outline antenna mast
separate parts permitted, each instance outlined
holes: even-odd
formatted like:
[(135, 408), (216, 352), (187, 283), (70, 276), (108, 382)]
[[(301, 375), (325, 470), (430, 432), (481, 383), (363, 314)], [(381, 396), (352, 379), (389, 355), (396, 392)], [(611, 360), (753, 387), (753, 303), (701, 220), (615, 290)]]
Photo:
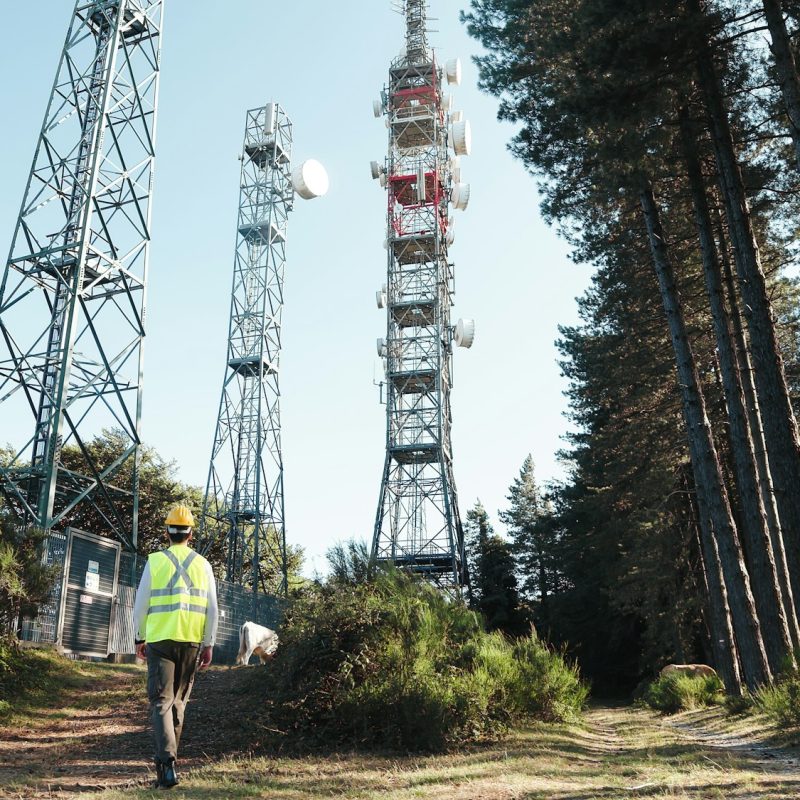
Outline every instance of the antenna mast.
[(310, 159), (291, 172), (293, 125), (283, 108), (278, 103), (273, 103), (248, 111), (241, 160), (240, 196), (226, 366), (199, 532), (201, 553), (213, 550), (226, 565), (226, 580), (252, 587), (255, 607), (259, 594), (286, 594), (288, 586), (279, 382), (288, 220), (296, 194), (307, 200), (327, 193), (328, 176), (321, 164)]
[(372, 175), (388, 190), (387, 283), (377, 294), (378, 307), (387, 309), (387, 338), (378, 340), (378, 353), (385, 363), (387, 427), (385, 463), (372, 545), (372, 560), (390, 562), (423, 575), (458, 596), (468, 588), (463, 536), (453, 472), (450, 391), (452, 387), (452, 346), (471, 347), (474, 337), (474, 321), (461, 319), (454, 327), (450, 320), (454, 294), (454, 274), (448, 251), (454, 240), (454, 225), (449, 209), (467, 209), (470, 187), (460, 182), (460, 157), (468, 155), (471, 147), (470, 127), (459, 112), (452, 112), (451, 96), (445, 94), (445, 84), (460, 84), (462, 67), (457, 58), (440, 67), (427, 42), (427, 3), (423, 0), (404, 0), (394, 6), (406, 15), (406, 52), (391, 65), (389, 83), (374, 105), (375, 117), (386, 117), (389, 134), (389, 153), (385, 165), (372, 161)]
[(406, 57), (410, 65), (429, 61), (431, 55), (429, 51), (428, 40), (427, 18), (428, 4), (427, 0), (404, 0), (406, 23)]

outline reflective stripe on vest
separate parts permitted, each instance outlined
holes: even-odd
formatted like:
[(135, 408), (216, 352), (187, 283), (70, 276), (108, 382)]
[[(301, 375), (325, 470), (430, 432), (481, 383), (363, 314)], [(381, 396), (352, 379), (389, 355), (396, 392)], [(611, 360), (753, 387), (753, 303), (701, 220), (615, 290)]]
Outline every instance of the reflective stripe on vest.
[(208, 602), (209, 584), (206, 560), (185, 545), (174, 545), (167, 550), (151, 554), (148, 560), (151, 580), (151, 587), (146, 628), (146, 640), (152, 642), (169, 640), (199, 643), (203, 640)]

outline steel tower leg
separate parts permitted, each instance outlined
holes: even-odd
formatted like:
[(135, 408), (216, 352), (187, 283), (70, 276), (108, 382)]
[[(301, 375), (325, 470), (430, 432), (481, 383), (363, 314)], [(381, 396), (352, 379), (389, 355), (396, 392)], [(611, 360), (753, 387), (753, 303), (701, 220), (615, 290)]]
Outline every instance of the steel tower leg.
[(389, 83), (375, 109), (388, 115), (389, 155), (385, 170), (375, 163), (372, 171), (388, 188), (388, 278), (385, 297), (378, 300), (387, 307), (387, 336), (380, 346), (386, 362), (387, 408), (387, 453), (372, 544), (372, 560), (391, 562), (425, 576), (457, 596), (468, 588), (462, 529), (453, 474), (450, 401), (454, 331), (451, 320), (455, 280), (447, 251), (452, 240), (449, 208), (453, 191), (455, 163), (450, 157), (452, 118), (444, 96), (444, 72), (427, 45), (426, 0), (402, 0), (406, 21), (406, 53), (391, 65)]
[[(144, 325), (163, 6), (163, 0), (78, 0), (70, 23), (0, 287), (0, 415), (11, 424), (8, 429), (33, 433), (12, 443), (11, 459), (0, 466), (0, 490), (11, 507), (28, 523), (44, 529), (62, 527), (78, 516), (85, 522), (87, 515), (133, 550), (136, 545)], [(114, 430), (117, 447), (112, 456), (95, 452), (89, 440), (105, 430)]]
[(255, 599), (259, 593), (284, 594), (288, 591), (281, 437), (279, 372), (288, 214), (293, 208), (294, 192), (291, 179), (292, 124), (280, 105), (272, 104), (248, 112), (242, 158), (241, 189), (226, 368), (200, 526), (201, 551), (214, 553), (226, 566), (227, 580), (252, 587)]

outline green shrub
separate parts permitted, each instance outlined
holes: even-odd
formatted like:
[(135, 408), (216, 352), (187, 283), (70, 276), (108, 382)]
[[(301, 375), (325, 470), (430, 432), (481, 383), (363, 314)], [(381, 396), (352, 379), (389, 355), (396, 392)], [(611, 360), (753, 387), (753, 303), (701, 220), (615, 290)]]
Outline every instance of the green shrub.
[(800, 671), (796, 668), (788, 671), (778, 678), (775, 684), (763, 687), (756, 691), (754, 698), (755, 707), (785, 726), (800, 727)]
[(669, 713), (702, 708), (724, 702), (724, 686), (718, 676), (694, 677), (675, 673), (659, 678), (648, 687), (644, 694), (642, 699), (645, 704), (655, 709)]
[(588, 694), (576, 668), (566, 664), (562, 656), (551, 651), (532, 634), (513, 645), (501, 635), (486, 633), (478, 616), (460, 604), (451, 602), (428, 585), (393, 571), (379, 574), (374, 582), (358, 584), (336, 581), (311, 589), (292, 605), (281, 633), (281, 648), (265, 674), (266, 729), (276, 732), (267, 743), (293, 749), (352, 747), (412, 751), (433, 751), (501, 733), (510, 725), (531, 718), (561, 720), (580, 712)]
[(37, 606), (48, 597), (58, 570), (43, 566), (41, 560), (41, 549), (45, 535), (40, 531), (18, 525), (4, 512), (0, 512), (0, 637), (8, 636), (13, 640), (19, 616), (25, 614), (34, 614)]

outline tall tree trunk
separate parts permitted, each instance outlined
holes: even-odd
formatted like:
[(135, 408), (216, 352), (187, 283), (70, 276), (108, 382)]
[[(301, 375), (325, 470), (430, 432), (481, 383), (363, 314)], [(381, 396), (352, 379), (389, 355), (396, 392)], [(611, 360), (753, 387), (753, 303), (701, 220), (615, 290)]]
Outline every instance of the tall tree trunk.
[(786, 111), (789, 130), (794, 145), (797, 161), (800, 168), (800, 78), (786, 25), (780, 0), (762, 0), (771, 39), (771, 49)]
[[(768, 456), (786, 549), (794, 596), (800, 595), (800, 496), (797, 491), (800, 481), (800, 443), (775, 329), (773, 312), (767, 289), (729, 120), (724, 106), (720, 84), (710, 45), (706, 39), (698, 44), (697, 67), (700, 84), (704, 94), (721, 188), (750, 339), (755, 381), (762, 418)], [(704, 9), (704, 0), (687, 0), (689, 7), (700, 15)]]
[(725, 585), (728, 591), (734, 629), (747, 685), (752, 688), (771, 681), (771, 673), (762, 638), (761, 629), (736, 527), (725, 486), (721, 466), (713, 440), (697, 369), (683, 318), (680, 300), (658, 210), (651, 186), (647, 183), (640, 192), (640, 199), (650, 242), (654, 265), (666, 314), (677, 364), (696, 486), (707, 507), (706, 511), (716, 538)]
[(773, 550), (794, 649), (800, 649), (800, 594), (796, 594), (792, 589), (786, 552), (766, 449), (761, 413), (758, 403), (748, 345), (732, 268), (730, 261), (726, 237), (720, 211), (717, 206), (715, 219), (717, 238), (732, 327), (750, 427), (753, 439), (762, 492), (762, 498), (766, 512)]
[(687, 108), (683, 105), (679, 110), (680, 129), (683, 152), (695, 214), (695, 218), (718, 351), (719, 365), (727, 409), (728, 425), (736, 484), (739, 493), (742, 534), (765, 646), (772, 671), (778, 672), (792, 649), (789, 629), (760, 487), (753, 442), (746, 412), (745, 399), (734, 349), (727, 311), (725, 307), (721, 272), (695, 135)]
[(703, 491), (695, 484), (693, 493), (690, 488), (688, 475), (684, 474), (684, 483), (694, 515), (694, 534), (697, 540), (703, 586), (698, 588), (704, 589), (703, 600), (703, 617), (708, 629), (708, 639), (713, 656), (714, 666), (719, 673), (729, 693), (739, 695), (742, 690), (742, 681), (739, 655), (734, 635), (730, 605), (721, 566), (717, 544), (707, 510), (708, 506)]

